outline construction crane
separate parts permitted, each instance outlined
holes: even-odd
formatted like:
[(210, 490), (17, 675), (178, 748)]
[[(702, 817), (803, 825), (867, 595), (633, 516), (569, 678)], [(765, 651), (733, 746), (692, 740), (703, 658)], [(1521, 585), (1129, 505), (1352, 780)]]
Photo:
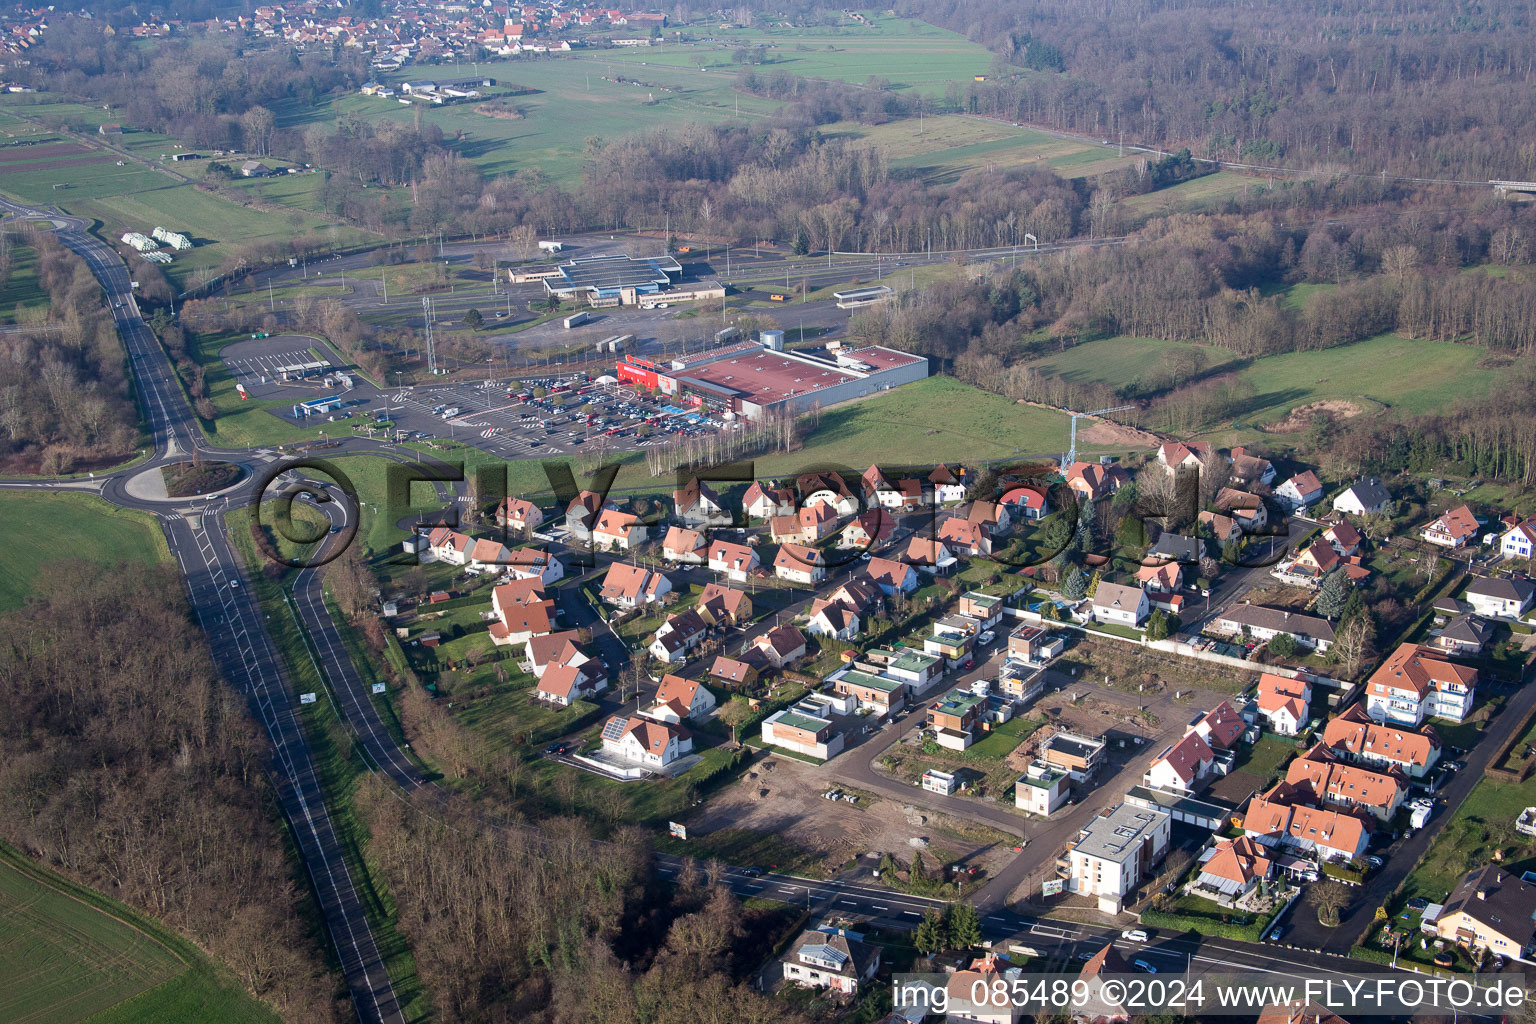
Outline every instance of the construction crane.
[(1089, 412), (1079, 413), (1075, 412), (1071, 413), (1071, 425), (1069, 450), (1062, 463), (1062, 470), (1064, 474), (1076, 460), (1076, 444), (1077, 422), (1080, 417), (1092, 417), (1137, 408), (1133, 405), (1125, 405), (1118, 407), (1107, 408)]

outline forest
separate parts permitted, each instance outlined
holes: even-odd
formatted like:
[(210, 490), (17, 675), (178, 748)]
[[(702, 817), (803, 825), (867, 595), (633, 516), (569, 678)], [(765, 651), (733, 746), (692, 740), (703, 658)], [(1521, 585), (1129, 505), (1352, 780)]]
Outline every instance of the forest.
[(0, 231), (0, 280), (9, 273), (10, 247), (18, 242), (36, 250), (39, 282), (49, 301), (46, 317), (25, 320), (17, 331), (0, 334), (0, 463), (11, 472), (56, 474), (110, 465), (132, 453), (141, 436), (123, 349), (98, 284), (83, 261), (48, 233), (26, 229), (17, 232)]
[(1428, 177), (1528, 179), (1536, 172), (1536, 150), (1524, 129), (1536, 116), (1536, 94), (1529, 88), (1536, 52), (1531, 0), (1479, 5), (1437, 0), (1397, 6), (1332, 4), (1321, 0), (1261, 0), (1239, 6), (1207, 0), (1108, 0), (1090, 5), (1030, 0), (901, 0), (895, 10), (961, 33), (995, 53), (997, 74), (967, 90), (966, 107), (974, 112), (1065, 130), (1172, 148), (1187, 144), (1197, 155), (1298, 168), (1331, 162), (1356, 170)]
[(292, 1021), (342, 1020), (337, 988), (324, 967), (328, 959), (311, 929), (308, 884), (293, 872), (265, 766), (271, 754), (264, 733), (248, 716), (243, 698), (216, 674), (201, 630), (190, 618), (180, 578), (172, 569), (124, 571), (65, 561), (40, 577), (30, 604), (0, 619), (0, 742), (0, 838), (50, 866), (166, 922), (227, 964), (250, 990)]

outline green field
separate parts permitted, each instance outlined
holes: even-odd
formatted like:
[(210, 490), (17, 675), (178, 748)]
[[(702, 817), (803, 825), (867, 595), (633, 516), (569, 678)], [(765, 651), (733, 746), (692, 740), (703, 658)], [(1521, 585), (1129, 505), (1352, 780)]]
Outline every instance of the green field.
[(39, 282), (37, 251), (30, 246), (15, 244), (11, 250), (11, 267), (9, 275), (0, 284), (0, 323), (29, 322), (43, 313), (50, 303)]
[(1132, 385), (1157, 367), (1167, 354), (1195, 351), (1203, 355), (1207, 367), (1216, 368), (1234, 360), (1231, 353), (1219, 347), (1123, 336), (1082, 343), (1055, 354), (1031, 360), (1030, 365), (1045, 373), (1075, 384), (1102, 383), (1118, 389)]
[[(156, 225), (187, 234), (196, 244), (192, 251), (177, 254), (164, 272), (183, 288), (214, 274), (222, 261), (238, 246), (306, 235), (323, 236), (331, 246), (342, 247), (366, 243), (374, 237), (320, 213), (313, 193), (323, 178), (318, 174), (285, 175), (230, 184), (251, 195), (246, 206), (202, 190), (195, 184), (206, 172), (207, 161), (168, 163), (168, 155), (183, 147), (170, 137), (140, 130), (101, 138), (90, 134), (113, 115), (103, 109), (75, 104), (22, 102), (36, 97), (9, 97), (0, 103), (0, 189), (24, 201), (58, 206), (68, 213), (101, 221), (103, 235), (114, 239), (129, 230), (149, 233)], [(33, 157), (21, 140), (43, 145), (67, 142), (91, 148), (91, 153), (65, 157)], [(65, 125), (82, 134), (79, 142), (62, 132), (52, 130), (36, 122)]]
[(276, 1016), (247, 996), (190, 946), (117, 903), (43, 870), (11, 850), (0, 850), (0, 972), (7, 980), (0, 988), (0, 1020), (47, 1024), (64, 1024), (84, 1020), (147, 1024), (177, 1020), (215, 1020), (235, 1023), (276, 1021)]
[[(68, 213), (101, 220), (104, 234), (113, 239), (130, 230), (147, 233), (158, 225), (187, 234), (196, 246), (191, 251), (174, 254), (174, 262), (162, 270), (184, 287), (217, 274), (220, 263), (237, 247), (251, 243), (281, 242), (303, 234), (321, 236), (336, 248), (360, 244), (373, 238), (365, 232), (298, 209), (279, 213), (234, 203), (189, 184), (166, 184), (162, 178), (160, 187), (150, 190), (129, 190), (83, 201), (72, 197), (56, 199)], [(285, 176), (278, 181), (305, 180), (311, 188), (320, 180), (318, 174)], [(279, 201), (283, 195), (304, 195), (304, 189), (272, 194), (273, 201)]]
[(1411, 340), (1389, 334), (1355, 343), (1321, 351), (1282, 354), (1258, 359), (1240, 373), (1243, 379), (1250, 381), (1257, 391), (1251, 408), (1242, 415), (1243, 422), (1258, 425), (1280, 419), (1294, 408), (1325, 399), (1365, 400), (1415, 414), (1447, 408), (1456, 398), (1484, 395), (1499, 378), (1499, 372), (1475, 366), (1485, 353), (1479, 348), (1451, 343)]
[(134, 564), (152, 564), (171, 561), (165, 538), (150, 515), (117, 508), (90, 494), (6, 491), (0, 494), (0, 518), (17, 537), (47, 538), (48, 543), (8, 544), (0, 555), (0, 612), (19, 607), (31, 591), (33, 582), (47, 564), (66, 559), (81, 559), (104, 564), (122, 561)]
[(1048, 167), (1067, 177), (1080, 177), (1129, 165), (1134, 158), (1117, 158), (1115, 150), (993, 120), (957, 115), (940, 115), (870, 126), (845, 121), (825, 126), (821, 131), (829, 137), (841, 137), (874, 146), (886, 154), (892, 168), (915, 170), (930, 184), (954, 180), (962, 171), (975, 168)]
[(1179, 210), (1188, 210), (1209, 207), (1251, 189), (1264, 187), (1262, 180), (1229, 171), (1220, 171), (1152, 192), (1130, 197), (1123, 201), (1126, 207), (1145, 215), (1163, 215)]
[(764, 62), (752, 68), (765, 76), (782, 71), (796, 76), (864, 84), (871, 78), (885, 79), (894, 90), (916, 90), (928, 95), (939, 95), (950, 82), (969, 84), (989, 70), (993, 54), (963, 36), (914, 19), (902, 19), (866, 11), (870, 26), (847, 20), (840, 26), (783, 27), (709, 30), (713, 42), (669, 42), (657, 47), (619, 51), (617, 57), (630, 63), (734, 74), (742, 67), (732, 59), (736, 49), (765, 46)]
[(785, 455), (768, 455), (755, 460), (759, 477), (795, 473), (814, 465), (838, 465), (861, 471), (873, 462), (925, 464), (962, 461), (970, 463), (1060, 452), (1068, 444), (1069, 418), (1060, 412), (1020, 403), (971, 387), (948, 377), (931, 377), (881, 395), (823, 412), (819, 425), (801, 450)]

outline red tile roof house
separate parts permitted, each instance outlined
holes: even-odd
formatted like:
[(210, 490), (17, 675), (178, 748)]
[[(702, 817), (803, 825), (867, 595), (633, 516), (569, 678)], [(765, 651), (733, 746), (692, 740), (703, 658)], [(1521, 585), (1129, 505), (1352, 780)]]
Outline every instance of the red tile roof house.
[(1001, 497), (1001, 504), (1010, 509), (1016, 517), (1029, 520), (1038, 520), (1049, 514), (1050, 507), (1047, 495), (1044, 489), (1026, 485), (1017, 485), (1008, 489)]
[(797, 503), (792, 489), (754, 482), (748, 489), (743, 498), (743, 507), (749, 516), (756, 519), (767, 520), (777, 516), (793, 516), (797, 508)]
[(1108, 465), (1078, 461), (1069, 466), (1065, 475), (1067, 486), (1084, 498), (1093, 501), (1112, 493), (1129, 481), (1129, 476), (1123, 468), (1117, 465)]
[(945, 520), (939, 529), (939, 539), (947, 545), (957, 556), (972, 557), (988, 557), (993, 551), (991, 528), (985, 522), (975, 522), (955, 516)]
[(707, 625), (692, 608), (668, 617), (658, 630), (648, 649), (652, 656), (666, 664), (674, 664), (686, 661), (689, 654), (703, 639), (707, 631)]
[(1480, 526), (1476, 517), (1468, 505), (1463, 504), (1446, 512), (1427, 526), (1421, 532), (1421, 538), (1427, 542), (1456, 550), (1477, 537)]
[(730, 686), (744, 686), (750, 684), (756, 680), (759, 670), (758, 666), (753, 661), (730, 658), (722, 655), (716, 657), (709, 671), (710, 677)]
[(776, 577), (801, 585), (812, 586), (822, 581), (826, 575), (826, 558), (820, 550), (793, 543), (786, 543), (781, 545), (775, 557), (774, 568)]
[(566, 527), (573, 538), (585, 542), (590, 538), (590, 531), (603, 507), (602, 496), (594, 492), (583, 490), (568, 504), (565, 514)]
[(702, 564), (706, 559), (707, 542), (702, 533), (679, 526), (670, 526), (664, 538), (662, 548), (663, 559), (669, 562), (689, 564)]
[(722, 540), (715, 540), (708, 545), (707, 564), (712, 571), (724, 573), (730, 580), (745, 583), (752, 571), (761, 565), (761, 561), (755, 549), (746, 545)]
[(1320, 481), (1312, 471), (1308, 470), (1291, 477), (1272, 492), (1276, 500), (1293, 510), (1303, 509), (1322, 499), (1324, 490)]
[(1308, 719), (1311, 696), (1311, 685), (1305, 680), (1288, 678), (1271, 673), (1263, 673), (1260, 679), (1257, 696), (1258, 715), (1265, 720), (1270, 731), (1283, 736), (1296, 736)]
[(1218, 842), (1210, 855), (1201, 865), (1196, 883), (1196, 894), (1206, 896), (1202, 889), (1218, 894), (1211, 897), (1225, 905), (1247, 894), (1262, 881), (1271, 877), (1274, 865), (1268, 850), (1246, 835), (1233, 839), (1223, 839)]
[(1160, 446), (1156, 458), (1158, 464), (1170, 470), (1189, 469), (1200, 470), (1211, 458), (1212, 450), (1207, 442), (1169, 442)]
[(581, 652), (577, 642), (579, 633), (573, 629), (532, 637), (525, 641), (524, 662), (534, 676), (538, 679), (551, 664), (560, 664), (574, 661), (579, 663), (587, 657)]
[(1198, 732), (1191, 731), (1167, 748), (1153, 760), (1142, 780), (1150, 788), (1167, 792), (1190, 793), (1202, 787), (1214, 764), (1214, 752)]
[(858, 611), (841, 602), (818, 599), (811, 604), (810, 614), (805, 626), (805, 633), (850, 642), (858, 636), (861, 628), (861, 621)]
[(500, 585), (493, 589), (492, 608), (499, 620), (491, 624), (489, 632), (494, 645), (523, 644), (531, 637), (554, 632), (553, 622), (557, 614), (554, 601), (545, 598), (542, 585), (537, 579), (528, 579)]
[(429, 559), (457, 565), (466, 565), (475, 542), (470, 536), (445, 527), (437, 527), (429, 532), (427, 538)]
[(705, 585), (701, 591), (695, 609), (708, 624), (715, 626), (740, 626), (750, 621), (753, 611), (752, 599), (746, 592), (717, 582), (712, 582)]
[(1229, 749), (1236, 745), (1245, 730), (1245, 724), (1230, 700), (1223, 700), (1210, 712), (1197, 716), (1190, 724), (1187, 731), (1199, 733), (1213, 749)]
[(801, 509), (819, 504), (826, 504), (834, 512), (833, 517), (856, 514), (862, 505), (841, 475), (833, 472), (801, 474), (796, 481), (796, 488), (801, 497)]
[(1318, 743), (1302, 757), (1294, 758), (1289, 765), (1285, 781), (1297, 791), (1307, 794), (1307, 802), (1317, 806), (1330, 806), (1352, 812), (1368, 814), (1383, 822), (1390, 821), (1405, 799), (1408, 789), (1407, 777), (1392, 769), (1380, 772), (1344, 763), (1334, 756), (1323, 743)]
[(699, 680), (686, 678), (668, 672), (663, 678), (651, 706), (638, 713), (655, 720), (679, 724), (686, 720), (706, 717), (716, 706), (716, 698)]
[(1371, 719), (1361, 704), (1357, 702), (1325, 724), (1322, 742), (1337, 755), (1361, 764), (1385, 768), (1394, 768), (1415, 779), (1427, 774), (1439, 760), (1443, 744), (1433, 727), (1407, 728), (1400, 725), (1379, 723)]
[(1255, 796), (1244, 813), (1242, 827), (1246, 834), (1266, 847), (1298, 850), (1315, 853), (1322, 860), (1348, 861), (1361, 856), (1367, 847), (1370, 832), (1361, 820), (1349, 814), (1283, 802), (1288, 787), (1282, 782), (1263, 796)]
[(647, 537), (647, 528), (634, 514), (608, 509), (601, 512), (591, 534), (592, 543), (598, 549), (630, 551), (637, 548), (644, 543)]
[(599, 592), (599, 599), (604, 603), (628, 610), (659, 601), (672, 590), (672, 584), (665, 575), (639, 566), (615, 562), (610, 565)]
[(803, 932), (780, 959), (784, 981), (810, 988), (829, 989), (847, 997), (855, 996), (861, 987), (873, 983), (881, 962), (879, 946), (867, 944), (829, 926), (824, 930)]
[(686, 727), (653, 720), (638, 715), (610, 717), (600, 733), (603, 752), (618, 760), (633, 763), (652, 770), (663, 768), (693, 750), (692, 734)]
[(695, 477), (684, 486), (675, 490), (673, 496), (675, 515), (687, 525), (731, 525), (733, 518), (716, 493), (704, 482)]
[(537, 578), (546, 584), (553, 584), (564, 577), (564, 566), (557, 557), (539, 548), (526, 547), (512, 550), (506, 557), (502, 565), (507, 576), (513, 579)]
[(944, 575), (959, 564), (959, 560), (947, 544), (937, 539), (921, 536), (913, 536), (900, 556), (901, 561), (937, 575)]
[(806, 640), (798, 629), (790, 625), (782, 625), (756, 638), (754, 646), (770, 664), (781, 669), (791, 664), (806, 654)]
[(536, 686), (537, 698), (561, 706), (567, 706), (573, 702), (595, 694), (606, 688), (607, 679), (600, 662), (589, 660), (578, 663), (555, 664), (547, 667)]
[(495, 514), (495, 521), (500, 528), (527, 533), (537, 529), (544, 521), (543, 512), (531, 502), (518, 497), (507, 497), (499, 504)]
[(892, 515), (880, 509), (874, 509), (862, 513), (840, 531), (836, 545), (844, 549), (877, 550), (887, 543), (894, 532), (896, 523)]

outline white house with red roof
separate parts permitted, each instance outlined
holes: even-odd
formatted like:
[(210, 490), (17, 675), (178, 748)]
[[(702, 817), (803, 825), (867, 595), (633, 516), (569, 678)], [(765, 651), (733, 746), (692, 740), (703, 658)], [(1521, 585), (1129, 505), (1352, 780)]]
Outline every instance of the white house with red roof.
[(1500, 556), (1506, 559), (1529, 559), (1536, 555), (1536, 518), (1530, 518), (1515, 524), (1503, 533), (1499, 541)]
[(1463, 504), (1447, 511), (1424, 528), (1421, 532), (1421, 538), (1429, 543), (1453, 549), (1460, 548), (1477, 537), (1480, 525), (1474, 513), (1468, 505)]
[(537, 505), (523, 498), (508, 496), (500, 502), (495, 513), (495, 523), (504, 529), (523, 532), (530, 532), (538, 528), (544, 521), (543, 512)]
[(603, 603), (627, 610), (636, 608), (659, 601), (673, 589), (671, 582), (665, 575), (642, 566), (613, 562), (608, 568), (599, 591), (599, 598)]
[(657, 631), (648, 651), (652, 656), (666, 664), (674, 664), (686, 661), (690, 653), (703, 639), (707, 631), (707, 625), (695, 610), (691, 609), (669, 616)]
[(598, 516), (597, 521), (591, 532), (592, 543), (600, 549), (629, 551), (637, 548), (647, 540), (647, 526), (634, 514), (606, 508)]
[(1229, 700), (1223, 700), (1212, 710), (1196, 717), (1189, 725), (1187, 731), (1198, 733), (1212, 749), (1230, 749), (1237, 744), (1245, 729), (1245, 725), (1239, 713)]
[(761, 565), (761, 561), (755, 549), (744, 544), (721, 540), (715, 540), (709, 543), (707, 550), (707, 567), (713, 571), (725, 574), (727, 578), (737, 582), (745, 582), (751, 573)]
[(1187, 470), (1200, 470), (1209, 461), (1212, 451), (1210, 445), (1204, 442), (1190, 441), (1165, 443), (1159, 447), (1156, 458), (1157, 463), (1170, 471)]
[(712, 692), (697, 679), (690, 679), (668, 672), (663, 677), (652, 704), (638, 713), (655, 720), (679, 724), (686, 720), (703, 718), (716, 707), (716, 700)]
[(1323, 484), (1312, 470), (1306, 470), (1291, 477), (1273, 491), (1276, 500), (1294, 510), (1304, 509), (1322, 499), (1324, 492)]
[(510, 550), (500, 565), (507, 576), (514, 579), (536, 578), (546, 584), (553, 584), (564, 577), (564, 565), (556, 556), (543, 549), (528, 547)]
[(1273, 673), (1264, 673), (1260, 679), (1256, 700), (1258, 716), (1263, 719), (1270, 731), (1283, 736), (1296, 736), (1308, 720), (1311, 697), (1311, 683), (1304, 679), (1284, 677)]
[(1428, 717), (1445, 718), (1460, 723), (1471, 710), (1479, 674), (1475, 668), (1453, 662), (1431, 648), (1409, 643), (1399, 646), (1368, 679), (1366, 685), (1366, 711), (1374, 720), (1416, 727)]
[(1049, 514), (1051, 510), (1047, 494), (1044, 488), (1030, 485), (1015, 485), (1005, 490), (999, 503), (1011, 510), (1018, 518), (1026, 520), (1038, 520)]
[(781, 545), (775, 557), (774, 568), (776, 577), (794, 583), (807, 586), (814, 586), (826, 577), (826, 557), (819, 549), (791, 543), (786, 543)]
[(749, 516), (756, 519), (765, 520), (780, 516), (793, 516), (798, 506), (792, 489), (754, 481), (748, 489), (743, 498), (743, 506)]
[(613, 758), (651, 769), (662, 769), (693, 750), (692, 733), (684, 726), (656, 720), (639, 715), (611, 717), (600, 732), (603, 752)]
[(707, 542), (703, 534), (697, 531), (678, 526), (670, 526), (663, 540), (662, 549), (663, 559), (669, 562), (689, 564), (702, 564), (706, 559)]
[(1155, 757), (1143, 778), (1144, 785), (1156, 790), (1188, 794), (1201, 788), (1214, 766), (1214, 751), (1198, 732), (1190, 731)]

